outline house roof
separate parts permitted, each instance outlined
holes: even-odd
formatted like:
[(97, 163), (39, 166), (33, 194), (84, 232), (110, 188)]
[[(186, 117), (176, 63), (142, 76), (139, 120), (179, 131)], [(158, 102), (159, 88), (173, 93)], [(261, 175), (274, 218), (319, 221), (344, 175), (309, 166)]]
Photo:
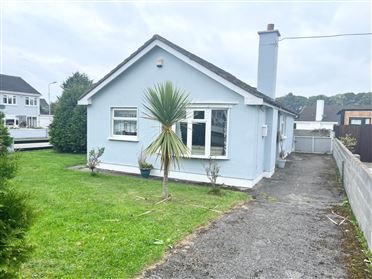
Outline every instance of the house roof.
[(90, 93), (93, 90), (106, 80), (122, 67), (125, 65), (152, 43), (155, 41), (159, 41), (171, 48), (182, 54), (191, 60), (195, 62), (214, 73), (220, 77), (238, 87), (246, 92), (251, 94), (261, 99), (266, 103), (272, 105), (285, 111), (292, 114), (297, 115), (295, 112), (285, 107), (281, 104), (273, 99), (264, 94), (260, 92), (254, 87), (251, 86), (237, 78), (233, 75), (229, 73), (209, 62), (194, 54), (171, 42), (159, 35), (155, 34), (151, 39), (146, 42), (139, 48), (100, 80), (94, 84), (92, 86), (86, 93), (81, 96), (80, 100)]
[[(324, 107), (324, 111), (323, 118), (322, 122), (338, 122), (338, 112), (343, 107), (336, 105), (325, 105)], [(296, 121), (316, 121), (316, 104), (315, 104), (311, 106), (306, 106), (299, 114), (298, 120), (297, 118)]]
[(340, 109), (337, 113), (338, 114), (344, 111), (367, 111), (372, 110), (372, 104), (368, 105), (364, 105), (352, 106), (345, 106), (341, 108)]
[(28, 83), (20, 77), (16, 76), (12, 76), (3, 74), (0, 74), (0, 91), (20, 92), (25, 93), (29, 93), (42, 95), (39, 92)]

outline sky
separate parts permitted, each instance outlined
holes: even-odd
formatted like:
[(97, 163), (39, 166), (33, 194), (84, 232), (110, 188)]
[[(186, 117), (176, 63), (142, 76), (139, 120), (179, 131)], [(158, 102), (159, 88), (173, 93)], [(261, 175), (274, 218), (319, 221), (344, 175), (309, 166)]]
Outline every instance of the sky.
[[(265, 30), (268, 23), (273, 23), (283, 37), (322, 35), (348, 33), (372, 32), (371, 9), (371, 2), (367, 1), (301, 2), (297, 1), (273, 2), (220, 2), (207, 1), (202, 2), (168, 1), (147, 2), (97, 1), (14, 1), (0, 0), (1, 16), (0, 71), (4, 74), (21, 76), (47, 98), (48, 83), (58, 81), (51, 88), (52, 102), (61, 92), (60, 84), (75, 71), (83, 72), (96, 82), (138, 48), (154, 34), (158, 34), (231, 73), (256, 88), (258, 52), (258, 31)], [(372, 91), (371, 70), (371, 36), (350, 36), (321, 39), (284, 40), (279, 43), (279, 53), (277, 87), (277, 97), (292, 92), (296, 95), (309, 96), (321, 94), (330, 95), (347, 92), (365, 92)]]

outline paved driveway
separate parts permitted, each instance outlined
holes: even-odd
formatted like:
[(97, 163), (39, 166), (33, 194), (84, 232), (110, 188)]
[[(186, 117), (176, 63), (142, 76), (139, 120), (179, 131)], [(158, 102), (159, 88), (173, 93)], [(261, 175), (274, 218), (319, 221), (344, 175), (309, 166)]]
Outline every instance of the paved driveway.
[(272, 178), (263, 180), (255, 192), (256, 200), (224, 216), (212, 224), (209, 229), (205, 230), (188, 245), (174, 250), (163, 263), (145, 273), (145, 278), (325, 278), (346, 278), (346, 272), (342, 264), (341, 240), (341, 231), (326, 216), (333, 204), (340, 202), (344, 191), (335, 183), (336, 173), (335, 164), (332, 157), (323, 155), (292, 155), (284, 170), (278, 170)]

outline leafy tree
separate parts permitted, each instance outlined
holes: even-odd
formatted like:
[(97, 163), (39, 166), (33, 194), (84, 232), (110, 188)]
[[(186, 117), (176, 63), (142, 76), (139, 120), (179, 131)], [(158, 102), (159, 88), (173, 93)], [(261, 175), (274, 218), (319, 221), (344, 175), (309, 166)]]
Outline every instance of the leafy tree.
[(295, 112), (299, 112), (306, 106), (310, 106), (316, 104), (317, 99), (324, 99), (326, 105), (337, 105), (341, 106), (358, 105), (372, 105), (372, 92), (360, 93), (356, 94), (351, 92), (347, 92), (349, 93), (337, 94), (332, 96), (320, 95), (315, 95), (308, 98), (303, 96), (297, 96), (292, 93), (290, 93), (282, 97), (278, 97), (277, 100), (278, 101), (288, 108), (297, 111)]
[(296, 112), (300, 112), (307, 104), (308, 103), (308, 99), (306, 97), (300, 96), (296, 96), (292, 93), (290, 93), (286, 95), (287, 96), (277, 98), (277, 102), (278, 101), (281, 103), (286, 107)]
[(4, 114), (0, 113), (0, 278), (16, 278), (21, 264), (27, 259), (32, 248), (25, 240), (25, 236), (31, 224), (32, 218), (32, 213), (30, 208), (27, 203), (27, 196), (18, 192), (9, 185), (8, 180), (14, 177), (17, 165), (16, 162), (17, 157), (13, 154), (8, 154), (8, 149), (12, 142), (7, 130), (3, 123)]
[(87, 75), (77, 72), (65, 80), (62, 86), (63, 92), (56, 105), (53, 122), (50, 127), (50, 140), (56, 150), (62, 152), (73, 152), (82, 153), (86, 152), (86, 148), (87, 120), (86, 107), (78, 106), (77, 102), (81, 95), (87, 91), (92, 84), (92, 80), (89, 79)]
[(174, 87), (170, 81), (166, 82), (147, 89), (145, 97), (146, 102), (145, 107), (146, 111), (145, 115), (150, 119), (158, 121), (162, 125), (162, 129), (158, 137), (147, 147), (146, 152), (150, 155), (160, 152), (161, 166), (164, 172), (163, 181), (163, 198), (165, 199), (169, 197), (168, 184), (168, 179), (169, 167), (172, 162), (178, 165), (181, 157), (188, 153), (188, 149), (172, 129), (172, 126), (181, 120), (185, 118), (186, 108), (191, 104), (188, 95), (183, 91)]

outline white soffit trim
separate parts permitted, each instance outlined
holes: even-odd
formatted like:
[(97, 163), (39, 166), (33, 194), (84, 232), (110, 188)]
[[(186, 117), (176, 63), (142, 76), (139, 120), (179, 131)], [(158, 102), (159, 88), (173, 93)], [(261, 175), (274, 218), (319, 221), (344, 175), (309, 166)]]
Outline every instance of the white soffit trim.
[(252, 104), (254, 105), (263, 103), (262, 99), (255, 96), (249, 93), (218, 75), (196, 62), (169, 46), (159, 40), (155, 40), (124, 65), (117, 70), (85, 96), (80, 100), (78, 102), (79, 105), (86, 105), (91, 104), (90, 98), (109, 83), (117, 77), (152, 49), (157, 46), (163, 49), (186, 63), (220, 83), (235, 92), (244, 97), (245, 99), (248, 98), (249, 102), (244, 104)]

